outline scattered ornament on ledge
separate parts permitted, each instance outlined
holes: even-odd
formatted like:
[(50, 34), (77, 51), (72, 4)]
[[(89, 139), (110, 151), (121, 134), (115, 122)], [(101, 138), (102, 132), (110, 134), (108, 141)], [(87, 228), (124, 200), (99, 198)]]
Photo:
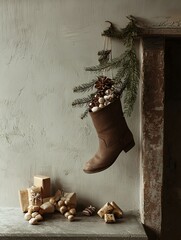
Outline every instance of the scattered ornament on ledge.
[(95, 214), (96, 210), (96, 208), (94, 206), (90, 205), (89, 207), (85, 208), (82, 212), (83, 215), (87, 216), (91, 216)]
[[(76, 213), (76, 208), (77, 202), (76, 193), (65, 193), (58, 189), (54, 196), (50, 197), (50, 179), (49, 177), (41, 176), (34, 176), (34, 185), (31, 187), (26, 189), (20, 190), (19, 191), (19, 196), (20, 206), (23, 212), (25, 213), (24, 218), (27, 222), (28, 220), (31, 225), (35, 225), (37, 224), (41, 221), (43, 220), (43, 215), (49, 213), (53, 213), (57, 210), (58, 211), (66, 217), (69, 221), (73, 221), (75, 217)], [(37, 184), (38, 186), (35, 185)]]
[(41, 187), (33, 186), (30, 188), (28, 188), (28, 194), (29, 202), (29, 206), (40, 206), (43, 202), (42, 192), (42, 188)]
[(113, 201), (110, 203), (113, 207), (114, 208), (112, 213), (114, 214), (117, 219), (119, 219), (123, 217), (123, 212), (121, 208)]
[(113, 207), (108, 201), (97, 213), (101, 218), (105, 218), (104, 217), (105, 214), (112, 213), (114, 208)]
[(116, 222), (114, 214), (104, 214), (104, 221), (107, 223), (115, 223)]
[(56, 205), (56, 210), (57, 210), (69, 220), (69, 221), (73, 221), (76, 214), (76, 203), (77, 205), (76, 198), (76, 193), (64, 193), (64, 195), (56, 202), (55, 207)]
[(101, 218), (103, 218), (106, 223), (112, 223), (116, 222), (116, 219), (119, 219), (123, 217), (123, 212), (117, 204), (113, 201), (111, 203), (107, 202), (97, 213)]
[(105, 76), (99, 76), (98, 79), (95, 84), (95, 88), (97, 89), (97, 93), (94, 96), (89, 104), (89, 111), (94, 112), (98, 111), (107, 106), (118, 98), (120, 97), (114, 86), (114, 82), (109, 78)]

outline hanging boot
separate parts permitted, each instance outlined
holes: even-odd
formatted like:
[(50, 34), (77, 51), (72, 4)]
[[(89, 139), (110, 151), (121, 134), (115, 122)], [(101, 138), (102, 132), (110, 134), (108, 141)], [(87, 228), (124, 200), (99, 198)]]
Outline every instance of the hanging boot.
[(135, 145), (134, 141), (133, 136), (126, 123), (125, 119), (123, 115), (120, 99), (117, 99), (106, 107), (96, 112), (89, 112), (97, 132), (99, 140), (99, 148), (97, 152), (94, 157), (87, 162), (83, 170), (87, 173), (94, 173), (102, 171), (106, 169), (112, 165), (115, 161), (123, 149), (126, 153)]

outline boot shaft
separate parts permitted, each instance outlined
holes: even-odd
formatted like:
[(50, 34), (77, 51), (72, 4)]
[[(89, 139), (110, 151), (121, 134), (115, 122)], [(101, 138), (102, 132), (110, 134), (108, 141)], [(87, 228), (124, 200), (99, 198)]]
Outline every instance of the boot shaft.
[(121, 104), (120, 99), (117, 99), (117, 100), (110, 104), (104, 108), (96, 112), (90, 112), (90, 115), (92, 119), (94, 125), (98, 134), (98, 135), (103, 133), (112, 129), (112, 130), (114, 129), (119, 132), (122, 128), (122, 132), (123, 131), (128, 128), (124, 117)]

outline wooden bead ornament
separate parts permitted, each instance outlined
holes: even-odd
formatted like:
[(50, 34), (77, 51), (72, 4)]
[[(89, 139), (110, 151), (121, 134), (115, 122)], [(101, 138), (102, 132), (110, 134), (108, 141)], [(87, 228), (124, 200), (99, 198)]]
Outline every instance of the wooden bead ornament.
[(108, 95), (112, 94), (112, 90), (111, 89), (107, 89), (105, 92), (107, 96)]
[(31, 214), (32, 218), (34, 218), (40, 213), (36, 212), (34, 212)]
[(68, 218), (69, 221), (73, 221), (74, 219), (74, 215), (69, 215)]
[(69, 199), (68, 198), (67, 200), (64, 201), (64, 203), (67, 207), (70, 203)]
[(56, 204), (56, 202), (54, 198), (53, 197), (49, 199), (49, 202), (54, 205)]
[(32, 225), (36, 225), (38, 223), (37, 219), (33, 218), (32, 217), (29, 221), (30, 224)]
[(63, 200), (59, 200), (57, 204), (59, 208), (65, 204)]
[(110, 98), (109, 95), (105, 95), (104, 98), (106, 100), (108, 100)]
[(98, 100), (98, 101), (100, 104), (104, 103), (104, 98), (102, 97), (101, 96)]
[(93, 107), (92, 110), (92, 112), (97, 112), (99, 109), (99, 107), (95, 106), (97, 107)]
[(64, 212), (66, 213), (64, 215), (67, 219), (69, 215), (72, 215), (68, 212)]
[(43, 219), (42, 215), (39, 214), (35, 216), (35, 219), (38, 221), (42, 221)]
[(28, 205), (28, 213), (33, 214), (31, 213), (35, 212), (39, 211), (40, 207), (38, 206), (34, 206), (30, 205), (29, 207)]
[(66, 206), (62, 206), (61, 208), (60, 206), (60, 213), (64, 214), (67, 210), (67, 207)]
[(32, 217), (33, 216), (29, 213), (27, 213), (24, 215), (24, 219), (27, 221), (29, 221)]
[(76, 209), (75, 208), (71, 208), (69, 211), (69, 212), (71, 215), (75, 215), (76, 213)]

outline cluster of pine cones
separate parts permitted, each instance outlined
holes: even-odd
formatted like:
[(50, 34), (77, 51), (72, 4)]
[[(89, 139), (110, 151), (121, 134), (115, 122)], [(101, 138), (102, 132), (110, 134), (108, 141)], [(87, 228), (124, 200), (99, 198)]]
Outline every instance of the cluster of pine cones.
[(115, 90), (114, 86), (114, 82), (109, 78), (105, 76), (99, 76), (98, 79), (95, 84), (95, 88), (97, 89), (97, 92), (89, 104), (89, 111), (91, 112), (95, 112), (99, 110), (100, 110), (108, 105), (112, 102), (119, 97), (119, 95)]

